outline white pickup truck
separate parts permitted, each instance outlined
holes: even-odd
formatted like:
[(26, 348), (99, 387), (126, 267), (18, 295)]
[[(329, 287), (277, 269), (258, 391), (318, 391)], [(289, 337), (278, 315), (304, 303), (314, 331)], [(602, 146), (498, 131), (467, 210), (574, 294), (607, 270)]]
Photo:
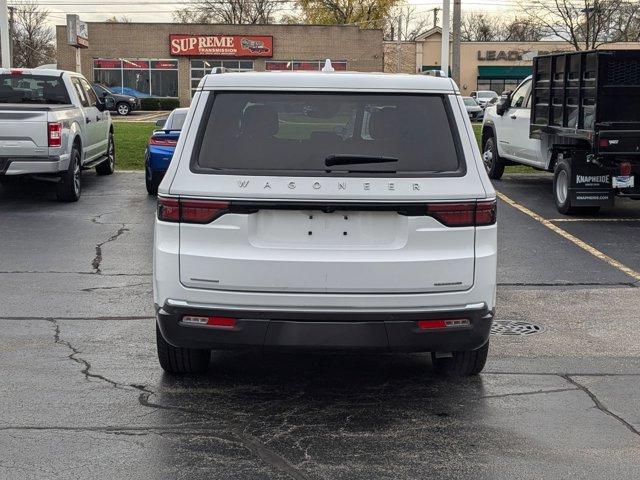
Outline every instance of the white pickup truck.
[(96, 167), (97, 175), (110, 175), (115, 169), (115, 149), (113, 131), (108, 102), (114, 99), (99, 99), (89, 83), (82, 75), (69, 71), (39, 69), (35, 70), (0, 69), (0, 184), (14, 183), (16, 179), (26, 176), (57, 181), (57, 196), (60, 201), (77, 201), (81, 193), (82, 170)]
[(640, 200), (640, 111), (640, 50), (598, 50), (594, 51), (553, 54), (534, 58), (533, 75), (527, 78), (512, 92), (505, 92), (496, 104), (485, 109), (482, 133), (482, 147), (484, 164), (491, 179), (500, 179), (506, 165), (521, 164), (554, 173), (553, 194), (558, 211), (563, 214), (596, 213), (600, 208), (613, 206), (615, 197)]

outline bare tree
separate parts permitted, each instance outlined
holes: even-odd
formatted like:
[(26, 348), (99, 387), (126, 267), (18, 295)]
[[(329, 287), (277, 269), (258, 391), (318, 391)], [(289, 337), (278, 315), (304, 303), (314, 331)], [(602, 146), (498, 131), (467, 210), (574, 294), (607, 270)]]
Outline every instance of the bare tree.
[(552, 35), (568, 42), (577, 50), (593, 49), (611, 40), (610, 29), (612, 21), (623, 5), (627, 3), (623, 0), (521, 0), (523, 10), (528, 12), (530, 18), (541, 25)]
[(176, 10), (173, 15), (175, 21), (182, 23), (208, 23), (231, 24), (267, 24), (275, 22), (275, 15), (283, 5), (283, 0), (202, 0), (195, 5)]
[(611, 40), (617, 42), (640, 42), (640, 2), (634, 4), (630, 3), (621, 5), (620, 10), (613, 15), (611, 26)]
[(106, 19), (106, 23), (132, 23), (132, 20), (128, 17), (124, 15), (120, 17), (118, 17), (114, 15), (115, 16), (110, 17)]
[(462, 41), (495, 41), (502, 40), (502, 33), (504, 30), (504, 23), (500, 16), (483, 13), (470, 12), (462, 15), (461, 28), (461, 37)]
[(407, 4), (396, 7), (392, 9), (387, 23), (384, 29), (384, 35), (387, 40), (397, 40), (398, 20), (400, 16), (402, 27), (400, 32), (400, 39), (403, 41), (413, 41), (421, 34), (429, 28), (432, 22), (432, 15), (431, 11), (427, 12), (419, 12), (414, 5)]
[(35, 0), (29, 0), (15, 5), (15, 11), (13, 34), (13, 66), (31, 68), (44, 64), (55, 62), (54, 30), (48, 23), (49, 12), (39, 6)]
[(500, 40), (506, 41), (523, 42), (536, 42), (542, 40), (545, 36), (545, 27), (533, 18), (519, 18), (517, 17), (509, 21), (508, 21), (502, 26), (503, 30), (500, 34)]

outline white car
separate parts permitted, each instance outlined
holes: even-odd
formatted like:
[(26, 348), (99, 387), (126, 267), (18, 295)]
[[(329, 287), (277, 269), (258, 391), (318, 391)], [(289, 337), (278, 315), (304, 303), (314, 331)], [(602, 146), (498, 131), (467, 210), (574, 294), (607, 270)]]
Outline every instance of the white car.
[(327, 73), (248, 72), (206, 75), (196, 91), (171, 163), (159, 189), (154, 248), (154, 298), (157, 314), (157, 342), (160, 365), (170, 373), (202, 372), (209, 365), (211, 349), (251, 348), (353, 350), (431, 352), (436, 371), (459, 375), (479, 374), (485, 364), (496, 293), (496, 195), (485, 171), (465, 107), (456, 85), (449, 78), (345, 72)]
[(493, 91), (473, 91), (470, 96), (475, 99), (478, 104), (481, 108), (485, 108), (496, 101), (500, 97), (497, 93)]
[(466, 110), (471, 120), (482, 120), (484, 112), (484, 109), (481, 107), (479, 105), (473, 97), (463, 97), (464, 105), (465, 103)]

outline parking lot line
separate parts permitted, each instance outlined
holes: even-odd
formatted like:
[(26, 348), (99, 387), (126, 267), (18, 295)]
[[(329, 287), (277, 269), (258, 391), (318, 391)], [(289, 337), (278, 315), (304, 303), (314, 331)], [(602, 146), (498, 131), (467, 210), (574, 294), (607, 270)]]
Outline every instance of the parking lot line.
[(640, 222), (640, 218), (555, 218), (553, 219), (548, 219), (548, 221), (556, 223), (559, 222)]
[(513, 207), (530, 217), (574, 244), (592, 255), (635, 279), (636, 281), (640, 281), (640, 273), (630, 268), (576, 237), (565, 230), (552, 223), (553, 221), (544, 218), (513, 200), (501, 192), (496, 192), (497, 196), (503, 201)]

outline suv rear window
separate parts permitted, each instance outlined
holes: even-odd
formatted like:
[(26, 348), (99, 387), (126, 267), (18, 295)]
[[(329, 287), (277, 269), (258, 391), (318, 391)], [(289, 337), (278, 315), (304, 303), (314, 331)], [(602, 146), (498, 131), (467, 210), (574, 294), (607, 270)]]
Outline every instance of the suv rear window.
[(71, 104), (69, 96), (61, 78), (51, 76), (19, 74), (0, 74), (0, 103), (24, 103), (47, 104)]
[(459, 153), (457, 134), (447, 102), (442, 95), (291, 93), (278, 92), (218, 92), (210, 97), (190, 168), (197, 173), (222, 173), (313, 176), (333, 175), (424, 176), (444, 175), (451, 176), (464, 174), (464, 164)]

